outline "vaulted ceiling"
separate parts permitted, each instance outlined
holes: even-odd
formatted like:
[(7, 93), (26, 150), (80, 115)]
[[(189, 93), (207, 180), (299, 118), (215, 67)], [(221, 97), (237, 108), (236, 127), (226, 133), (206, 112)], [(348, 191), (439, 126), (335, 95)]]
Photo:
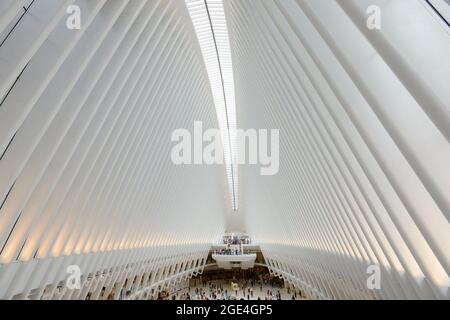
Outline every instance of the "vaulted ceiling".
[[(0, 299), (82, 299), (89, 293), (94, 298), (146, 299), (162, 287), (174, 285), (202, 271), (211, 244), (234, 227), (248, 233), (262, 248), (269, 270), (305, 291), (310, 298), (339, 299), (449, 298), (450, 275), (450, 142), (450, 35), (445, 1), (387, 0), (186, 0), (4, 0), (0, 2)], [(176, 165), (171, 161), (172, 133), (181, 127), (193, 131), (194, 121), (202, 121), (204, 128), (220, 128), (225, 160), (224, 165)], [(235, 164), (236, 141), (232, 130), (237, 127), (247, 129), (280, 129), (279, 172), (271, 176), (261, 176), (258, 165)], [(69, 267), (75, 265), (81, 270), (81, 288), (73, 290), (64, 285)], [(368, 271), (374, 266), (381, 271), (381, 289), (372, 291), (367, 284)], [(80, 29), (72, 22), (78, 11), (82, 13)], [(369, 27), (369, 21), (380, 18), (380, 28)], [(131, 296), (121, 297), (121, 287), (131, 292)]]

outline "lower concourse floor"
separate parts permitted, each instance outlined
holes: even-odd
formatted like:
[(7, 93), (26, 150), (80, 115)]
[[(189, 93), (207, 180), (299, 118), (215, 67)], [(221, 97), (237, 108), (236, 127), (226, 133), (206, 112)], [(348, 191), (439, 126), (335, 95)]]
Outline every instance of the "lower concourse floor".
[(302, 295), (300, 291), (295, 289), (287, 284), (282, 280), (269, 274), (266, 268), (260, 267), (256, 267), (248, 270), (223, 270), (215, 268), (211, 269), (205, 269), (203, 274), (190, 280), (186, 287), (171, 293), (163, 292), (159, 295), (159, 299), (176, 300), (303, 300)]
[(254, 283), (252, 286), (250, 282), (242, 281), (238, 282), (238, 289), (234, 288), (232, 281), (208, 281), (207, 283), (192, 287), (182, 290), (175, 295), (176, 299), (187, 300), (185, 299), (198, 300), (237, 300), (241, 299), (248, 300), (297, 300), (301, 299), (299, 294), (289, 289), (282, 287), (266, 285), (258, 283)]

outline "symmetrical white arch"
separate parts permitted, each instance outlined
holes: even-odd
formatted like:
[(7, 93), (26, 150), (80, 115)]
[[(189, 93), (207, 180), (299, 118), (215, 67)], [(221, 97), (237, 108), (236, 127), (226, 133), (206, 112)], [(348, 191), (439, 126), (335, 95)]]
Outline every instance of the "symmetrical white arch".
[[(200, 29), (195, 20), (200, 0), (118, 0), (4, 0), (0, 2), (0, 299), (19, 299), (148, 299), (167, 287), (172, 290), (192, 276), (202, 272), (211, 243), (226, 231), (225, 215), (237, 206), (228, 188), (237, 190), (237, 180), (230, 184), (231, 160), (224, 166), (191, 165), (175, 166), (170, 159), (171, 133), (178, 128), (192, 129), (195, 120), (202, 120), (205, 127), (223, 128), (224, 108), (218, 102), (227, 92), (217, 93), (217, 61), (208, 59), (208, 53), (225, 54), (226, 83), (236, 86), (236, 123), (241, 128), (280, 129), (280, 171), (274, 176), (261, 176), (259, 166), (239, 166), (239, 213), (246, 217), (247, 232), (259, 243), (270, 271), (298, 287), (311, 299), (449, 299), (450, 273), (450, 142), (450, 32), (447, 23), (423, 0), (224, 0), (226, 23), (221, 20), (222, 1), (206, 0), (214, 6), (211, 23), (217, 27), (219, 45), (213, 50), (210, 34), (198, 37)], [(81, 11), (81, 30), (67, 28), (68, 6), (77, 5)], [(81, 273), (81, 288), (74, 290), (66, 285), (68, 266), (77, 266)], [(381, 29), (367, 28), (368, 8), (380, 9)], [(370, 288), (367, 271), (381, 270), (381, 288)], [(234, 100), (233, 88), (228, 99)]]

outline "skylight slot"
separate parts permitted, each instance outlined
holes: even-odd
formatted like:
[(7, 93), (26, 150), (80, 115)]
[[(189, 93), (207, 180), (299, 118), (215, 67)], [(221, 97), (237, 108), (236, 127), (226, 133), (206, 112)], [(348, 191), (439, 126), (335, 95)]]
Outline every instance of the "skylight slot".
[(222, 138), (228, 183), (232, 202), (232, 210), (237, 211), (237, 187), (238, 179), (236, 161), (236, 117), (235, 94), (231, 53), (224, 9), (222, 0), (185, 0), (198, 38), (205, 63), (215, 104), (218, 121), (221, 132)]

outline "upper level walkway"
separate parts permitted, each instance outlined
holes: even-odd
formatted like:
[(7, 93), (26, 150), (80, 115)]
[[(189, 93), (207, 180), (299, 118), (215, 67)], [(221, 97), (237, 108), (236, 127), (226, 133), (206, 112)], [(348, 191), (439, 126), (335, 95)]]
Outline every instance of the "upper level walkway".
[(216, 261), (219, 268), (229, 269), (234, 268), (240, 268), (244, 269), (253, 268), (257, 255), (260, 250), (259, 246), (252, 243), (250, 237), (243, 235), (225, 235), (223, 239), (222, 243), (213, 245), (211, 249), (212, 258)]

